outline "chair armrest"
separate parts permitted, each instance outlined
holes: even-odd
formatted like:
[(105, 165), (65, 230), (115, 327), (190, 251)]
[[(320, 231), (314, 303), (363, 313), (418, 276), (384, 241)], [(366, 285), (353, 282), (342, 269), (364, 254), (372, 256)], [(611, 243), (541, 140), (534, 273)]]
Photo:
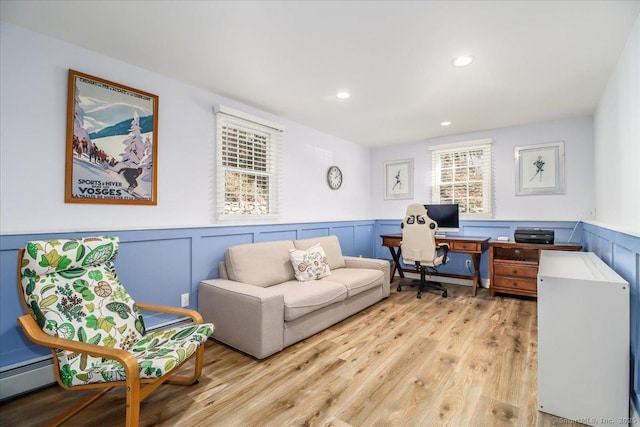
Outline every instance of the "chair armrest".
[(136, 381), (139, 376), (139, 369), (136, 357), (128, 351), (121, 349), (108, 347), (52, 336), (44, 332), (37, 324), (31, 315), (24, 315), (17, 318), (17, 322), (21, 327), (27, 337), (33, 342), (42, 346), (54, 349), (61, 349), (77, 353), (87, 354), (96, 357), (101, 357), (106, 358), (120, 362), (125, 369), (127, 376), (127, 380), (133, 371)]
[(448, 243), (442, 243), (436, 246), (436, 251), (439, 251), (443, 253), (442, 265), (443, 264), (445, 264), (448, 260), (448, 253), (450, 248)]
[(195, 324), (200, 324), (204, 323), (203, 319), (200, 313), (194, 310), (185, 308), (181, 308), (169, 306), (146, 303), (136, 302), (137, 305), (141, 310), (158, 312), (177, 315), (191, 318)]
[(212, 322), (215, 326), (216, 332), (213, 338), (260, 359), (283, 349), (284, 339), (284, 297), (281, 292), (271, 287), (266, 288), (239, 282), (223, 279), (212, 279), (199, 282), (198, 309), (206, 322)]

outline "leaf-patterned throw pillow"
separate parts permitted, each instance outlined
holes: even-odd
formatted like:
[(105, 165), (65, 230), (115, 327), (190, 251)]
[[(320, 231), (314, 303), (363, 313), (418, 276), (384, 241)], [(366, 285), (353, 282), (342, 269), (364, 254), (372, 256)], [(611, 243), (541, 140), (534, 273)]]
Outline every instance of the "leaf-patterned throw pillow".
[(298, 281), (303, 281), (316, 280), (330, 275), (330, 270), (326, 254), (320, 245), (321, 244), (317, 244), (306, 250), (289, 250), (290, 261), (293, 267), (295, 276)]

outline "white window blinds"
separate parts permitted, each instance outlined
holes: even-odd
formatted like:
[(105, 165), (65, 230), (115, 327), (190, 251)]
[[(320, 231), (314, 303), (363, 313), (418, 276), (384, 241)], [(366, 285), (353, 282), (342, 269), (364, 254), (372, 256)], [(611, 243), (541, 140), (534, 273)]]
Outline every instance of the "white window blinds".
[(432, 163), (432, 203), (458, 203), (461, 216), (469, 218), (490, 218), (492, 214), (492, 176), (491, 139), (485, 139), (430, 147)]
[(280, 156), (281, 137), (283, 128), (276, 124), (224, 107), (216, 107), (217, 172), (216, 177), (216, 210), (219, 219), (257, 218), (274, 217), (278, 215)]

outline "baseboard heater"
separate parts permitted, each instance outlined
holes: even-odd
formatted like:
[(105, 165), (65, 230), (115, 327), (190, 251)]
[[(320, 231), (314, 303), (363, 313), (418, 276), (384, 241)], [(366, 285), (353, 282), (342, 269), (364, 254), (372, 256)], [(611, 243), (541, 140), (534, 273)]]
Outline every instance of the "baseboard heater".
[[(0, 372), (0, 402), (50, 385), (56, 382), (54, 373), (52, 356), (49, 355), (10, 366)], [(185, 325), (191, 323), (191, 319), (185, 317), (168, 321), (148, 328), (151, 331), (176, 326)]]

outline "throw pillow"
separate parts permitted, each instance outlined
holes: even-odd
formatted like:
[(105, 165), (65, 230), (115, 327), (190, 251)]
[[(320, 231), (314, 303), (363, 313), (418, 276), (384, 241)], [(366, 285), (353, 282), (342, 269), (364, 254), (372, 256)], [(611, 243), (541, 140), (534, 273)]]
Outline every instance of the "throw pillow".
[(293, 267), (295, 276), (298, 281), (303, 281), (316, 280), (330, 275), (330, 271), (327, 257), (320, 244), (317, 244), (306, 250), (289, 250), (290, 260)]

